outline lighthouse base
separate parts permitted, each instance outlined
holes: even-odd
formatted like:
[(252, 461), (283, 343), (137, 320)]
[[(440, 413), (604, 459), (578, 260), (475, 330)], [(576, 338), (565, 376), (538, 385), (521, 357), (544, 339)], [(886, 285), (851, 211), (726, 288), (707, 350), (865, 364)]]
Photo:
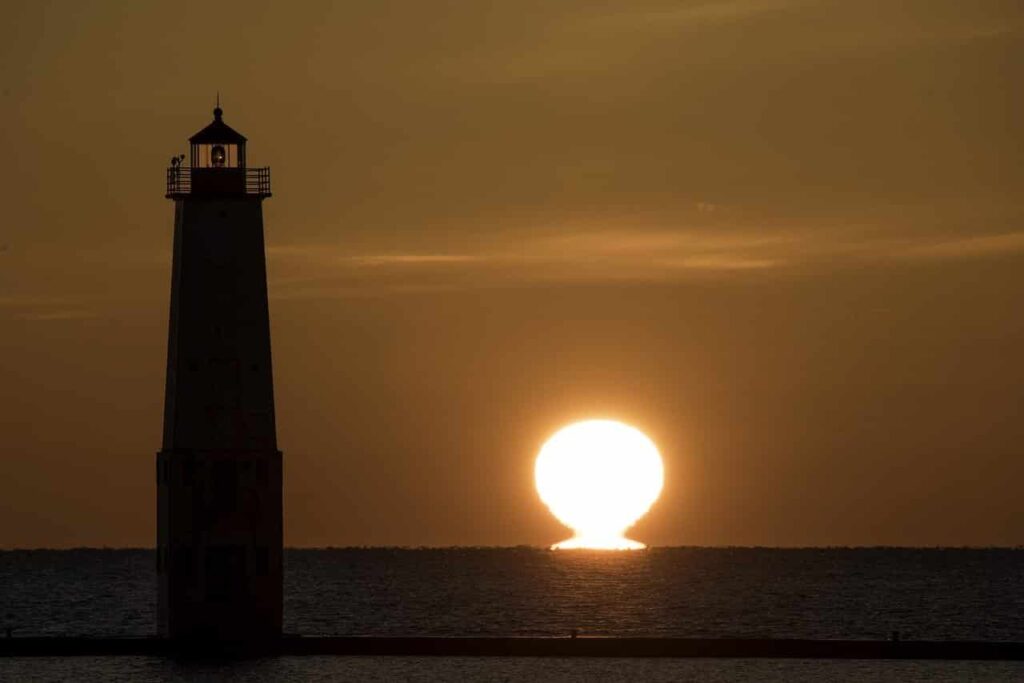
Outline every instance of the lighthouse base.
[(157, 453), (158, 505), (158, 613), (159, 635), (173, 639), (235, 642), (263, 640), (280, 637), (282, 618), (282, 558), (281, 451), (271, 450), (223, 450), (165, 450)]

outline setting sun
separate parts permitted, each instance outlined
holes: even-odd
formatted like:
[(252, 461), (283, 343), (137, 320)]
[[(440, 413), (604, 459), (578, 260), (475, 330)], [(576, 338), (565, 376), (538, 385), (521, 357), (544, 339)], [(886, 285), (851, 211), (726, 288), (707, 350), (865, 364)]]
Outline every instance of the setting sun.
[(663, 465), (658, 449), (648, 437), (638, 430), (622, 423), (608, 420), (590, 420), (570, 425), (560, 430), (545, 443), (536, 459), (535, 472), (536, 487), (541, 499), (558, 520), (575, 531), (575, 537), (553, 545), (553, 549), (587, 548), (600, 549), (643, 549), (645, 544), (624, 537), (625, 531), (644, 515), (660, 494), (663, 483)]

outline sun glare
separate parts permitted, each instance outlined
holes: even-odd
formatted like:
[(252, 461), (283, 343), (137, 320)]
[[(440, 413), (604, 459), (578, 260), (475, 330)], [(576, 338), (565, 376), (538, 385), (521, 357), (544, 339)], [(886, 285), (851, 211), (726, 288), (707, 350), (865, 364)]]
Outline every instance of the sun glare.
[(575, 531), (575, 537), (554, 545), (553, 549), (587, 548), (598, 549), (643, 549), (646, 545), (624, 537), (626, 530), (645, 514), (660, 494), (663, 484), (663, 467), (661, 457), (654, 443), (640, 431), (623, 423), (607, 420), (590, 420), (570, 425), (560, 430), (545, 443), (536, 459), (535, 472), (536, 487), (541, 499), (558, 520)]

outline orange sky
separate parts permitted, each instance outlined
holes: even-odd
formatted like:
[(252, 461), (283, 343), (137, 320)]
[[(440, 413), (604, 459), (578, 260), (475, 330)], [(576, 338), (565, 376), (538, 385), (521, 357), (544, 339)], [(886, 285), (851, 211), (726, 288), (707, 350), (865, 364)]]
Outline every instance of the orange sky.
[(209, 119), (219, 89), (227, 122), (248, 136), (250, 162), (273, 168), (274, 197), (265, 204), (279, 436), (285, 455), (286, 544), (293, 545), (543, 545), (566, 537), (532, 490), (532, 460), (544, 438), (574, 418), (609, 417), (630, 421), (656, 439), (667, 462), (664, 497), (630, 535), (655, 545), (1020, 544), (1024, 536), (1022, 388), (1024, 384), (1024, 164), (1024, 10), (1019, 2), (723, 0), (719, 2), (591, 1), (300, 3), (75, 3), (14, 0), (0, 25), (0, 185), (0, 547), (154, 544), (154, 456), (160, 444), (173, 206), (163, 198), (164, 166)]

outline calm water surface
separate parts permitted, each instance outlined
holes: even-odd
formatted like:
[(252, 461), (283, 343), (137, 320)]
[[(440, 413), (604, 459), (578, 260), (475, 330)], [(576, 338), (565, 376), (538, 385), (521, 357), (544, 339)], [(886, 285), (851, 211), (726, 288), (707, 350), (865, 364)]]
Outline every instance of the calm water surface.
[[(285, 630), (308, 634), (421, 635), (565, 635), (574, 629), (594, 635), (838, 638), (886, 638), (893, 629), (910, 639), (1024, 640), (1024, 549), (727, 549), (665, 548), (633, 553), (553, 552), (529, 548), (497, 549), (363, 549), (291, 550), (286, 553)], [(202, 669), (146, 658), (36, 660), (36, 674), (44, 679), (76, 678), (75, 672), (94, 672), (98, 678), (162, 679), (236, 676), (249, 679), (340, 677), (368, 680), (412, 679), (675, 680), (1024, 680), (1024, 670), (1014, 664), (948, 663), (635, 660), (284, 658)], [(144, 636), (155, 632), (154, 553), (148, 550), (0, 551), (0, 624), (14, 628), (16, 635)], [(0, 660), (0, 679), (18, 680), (26, 660)]]

